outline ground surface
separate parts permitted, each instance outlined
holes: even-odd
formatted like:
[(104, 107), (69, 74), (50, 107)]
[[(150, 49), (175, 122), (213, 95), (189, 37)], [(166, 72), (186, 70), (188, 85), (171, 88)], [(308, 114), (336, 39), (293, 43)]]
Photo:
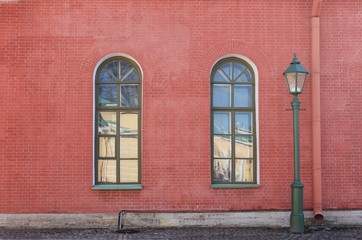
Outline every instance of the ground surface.
[(152, 229), (139, 229), (140, 233), (128, 234), (117, 233), (115, 229), (0, 229), (0, 239), (95, 239), (100, 240), (107, 239), (148, 239), (152, 240), (177, 239), (216, 239), (214, 240), (233, 239), (289, 239), (334, 239), (343, 240), (362, 239), (362, 226), (357, 227), (334, 227), (330, 228), (324, 227), (310, 227), (306, 229), (305, 233), (301, 234), (296, 234), (290, 233), (288, 228), (201, 228), (174, 228)]

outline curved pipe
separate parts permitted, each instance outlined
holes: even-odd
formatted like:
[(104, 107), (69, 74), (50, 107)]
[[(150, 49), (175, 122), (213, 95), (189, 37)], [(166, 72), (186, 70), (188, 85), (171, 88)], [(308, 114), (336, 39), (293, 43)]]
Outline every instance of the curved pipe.
[(322, 211), (322, 204), (321, 171), (321, 137), (320, 114), (320, 22), (319, 18), (321, 3), (322, 0), (314, 0), (313, 5), (312, 14), (312, 18), (311, 25), (312, 23), (311, 41), (311, 51), (312, 59), (311, 57), (312, 71), (312, 140), (313, 148), (312, 146), (313, 166), (313, 203), (314, 217), (316, 222), (322, 222), (324, 218)]

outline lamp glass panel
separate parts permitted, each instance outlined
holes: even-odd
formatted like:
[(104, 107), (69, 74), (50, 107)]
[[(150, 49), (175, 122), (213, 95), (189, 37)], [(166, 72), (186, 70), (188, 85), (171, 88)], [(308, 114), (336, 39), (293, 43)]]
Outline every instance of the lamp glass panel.
[(303, 89), (303, 87), (305, 80), (307, 74), (305, 73), (298, 73), (297, 85), (297, 89), (298, 93), (301, 93)]
[(286, 73), (285, 75), (287, 80), (290, 93), (295, 93), (297, 91), (296, 86), (296, 72), (292, 72), (290, 73)]

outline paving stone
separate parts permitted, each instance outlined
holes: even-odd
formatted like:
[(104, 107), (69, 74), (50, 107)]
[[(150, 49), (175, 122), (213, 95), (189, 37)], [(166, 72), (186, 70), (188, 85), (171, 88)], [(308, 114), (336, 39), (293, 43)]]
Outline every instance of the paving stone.
[(194, 239), (228, 240), (247, 239), (269, 239), (273, 240), (288, 239), (324, 239), (353, 240), (362, 239), (362, 226), (353, 227), (332, 227), (328, 228), (322, 227), (310, 227), (306, 229), (305, 233), (301, 234), (290, 233), (288, 228), (200, 228), (158, 228), (138, 229), (140, 233), (128, 234), (117, 233), (116, 229), (4, 229), (0, 229), (0, 239), (95, 239), (99, 240), (118, 239), (125, 239), (130, 240), (134, 239), (151, 240), (166, 240), (173, 239), (177, 240)]

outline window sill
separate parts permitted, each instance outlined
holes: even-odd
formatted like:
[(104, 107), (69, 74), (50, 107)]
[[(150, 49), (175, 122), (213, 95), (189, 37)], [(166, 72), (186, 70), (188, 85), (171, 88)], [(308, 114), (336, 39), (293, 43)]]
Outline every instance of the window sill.
[(258, 184), (211, 184), (211, 188), (260, 188), (260, 185)]
[(92, 186), (92, 190), (139, 190), (143, 189), (142, 185), (140, 184), (126, 184), (122, 185), (96, 185)]

